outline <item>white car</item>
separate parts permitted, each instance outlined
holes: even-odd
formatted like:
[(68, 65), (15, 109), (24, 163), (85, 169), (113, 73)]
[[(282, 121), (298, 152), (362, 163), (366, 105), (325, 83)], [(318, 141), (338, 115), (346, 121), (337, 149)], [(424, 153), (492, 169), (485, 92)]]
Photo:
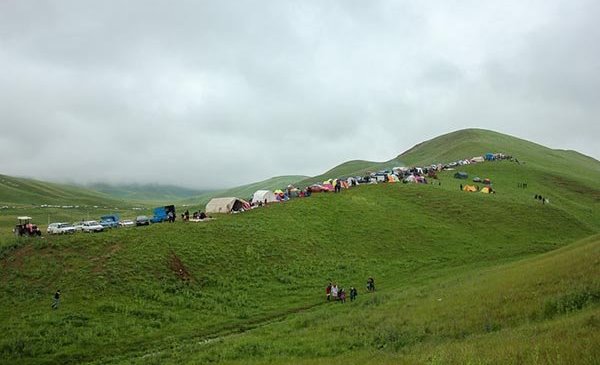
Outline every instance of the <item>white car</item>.
[(47, 233), (50, 234), (70, 234), (75, 233), (75, 227), (72, 225), (68, 223), (50, 223), (47, 229)]
[(102, 232), (105, 228), (96, 221), (84, 221), (82, 222), (74, 224), (76, 229), (86, 233), (97, 232)]
[(134, 222), (131, 220), (123, 220), (119, 222), (119, 226), (124, 227), (131, 227), (135, 226), (135, 222)]

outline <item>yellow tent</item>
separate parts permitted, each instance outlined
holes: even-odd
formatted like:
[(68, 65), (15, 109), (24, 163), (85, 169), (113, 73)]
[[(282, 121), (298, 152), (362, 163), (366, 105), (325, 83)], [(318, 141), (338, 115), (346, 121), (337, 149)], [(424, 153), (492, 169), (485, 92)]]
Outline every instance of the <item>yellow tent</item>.
[(477, 191), (477, 187), (472, 185), (466, 185), (463, 187), (463, 191), (470, 192), (475, 192)]
[(481, 189), (482, 194), (483, 193), (486, 193), (487, 194), (491, 193), (491, 191), (490, 187), (487, 187), (487, 186)]

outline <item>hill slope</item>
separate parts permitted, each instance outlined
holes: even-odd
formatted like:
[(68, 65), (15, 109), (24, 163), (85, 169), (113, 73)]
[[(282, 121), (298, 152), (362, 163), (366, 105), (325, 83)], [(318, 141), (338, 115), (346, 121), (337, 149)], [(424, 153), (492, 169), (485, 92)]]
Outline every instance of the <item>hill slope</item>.
[(585, 181), (586, 185), (590, 185), (600, 180), (600, 162), (592, 158), (573, 151), (556, 150), (531, 142), (501, 133), (480, 129), (465, 129), (443, 135), (417, 145), (387, 162), (354, 161), (348, 162), (335, 167), (323, 174), (306, 180), (302, 183), (311, 183), (342, 176), (354, 176), (376, 171), (382, 169), (390, 169), (396, 166), (423, 166), (440, 163), (446, 163), (458, 160), (482, 155), (488, 152), (502, 152), (512, 155), (533, 167), (556, 175), (572, 177), (574, 176)]
[[(67, 363), (82, 363), (95, 360), (101, 363), (126, 362), (169, 344), (197, 342), (205, 338), (250, 327), (254, 324), (322, 303), (322, 287), (327, 280), (334, 280), (345, 286), (361, 286), (367, 276), (375, 276), (383, 294), (428, 287), (438, 279), (491, 266), (548, 251), (597, 231), (556, 207), (540, 205), (533, 201), (509, 201), (500, 196), (470, 195), (433, 186), (387, 184), (361, 187), (337, 195), (323, 194), (238, 215), (222, 216), (211, 222), (198, 224), (180, 222), (86, 236), (51, 237), (26, 244), (1, 260), (0, 288), (5, 295), (0, 300), (1, 330), (14, 334), (0, 343), (7, 358)], [(60, 311), (49, 313), (48, 298), (57, 287), (63, 289), (64, 301)], [(335, 342), (336, 337), (322, 343), (344, 347), (346, 342)], [(23, 315), (7, 321), (17, 306)], [(64, 344), (58, 349), (54, 341)]]
[(62, 205), (107, 205), (111, 206), (120, 205), (124, 203), (122, 199), (117, 199), (106, 194), (83, 188), (69, 185), (45, 182), (31, 179), (11, 177), (4, 175), (0, 175), (0, 205), (4, 204), (9, 205), (39, 205), (43, 204)]
[[(290, 317), (283, 321), (264, 325), (241, 336), (230, 336), (206, 345), (186, 343), (171, 351), (156, 353), (156, 361), (169, 362), (177, 357), (178, 361), (205, 363), (214, 360), (215, 354), (220, 354), (219, 361), (231, 364), (278, 363), (309, 364), (426, 364), (430, 363), (449, 364), (479, 363), (486, 364), (517, 363), (594, 364), (600, 356), (600, 280), (600, 270), (597, 261), (600, 256), (600, 236), (596, 235), (555, 251), (532, 258), (451, 276), (419, 288), (406, 287), (400, 291), (366, 294), (356, 304), (330, 305)], [(334, 347), (336, 352), (327, 354)]]
[[(160, 364), (167, 363), (490, 363), (522, 362), (591, 363), (598, 355), (599, 282), (598, 273), (600, 219), (598, 185), (594, 160), (584, 162), (581, 156), (566, 152), (566, 163), (582, 167), (586, 162), (593, 165), (575, 176), (563, 175), (563, 162), (526, 160), (526, 165), (505, 161), (465, 166), (471, 176), (491, 177), (497, 195), (460, 192), (451, 171), (441, 173), (437, 185), (387, 184), (361, 186), (335, 194), (319, 194), (234, 215), (218, 216), (216, 220), (201, 223), (181, 222), (105, 232), (101, 234), (53, 237), (37, 240), (14, 240), (0, 254), (0, 331), (12, 334), (0, 340), (0, 351), (7, 362), (34, 363)], [(359, 288), (358, 302), (344, 305), (326, 304), (323, 287), (330, 281)], [(59, 287), (64, 292), (60, 310), (49, 310), (51, 294)], [(437, 143), (429, 142), (402, 155), (417, 161), (422, 148), (431, 148), (433, 157)], [(379, 292), (367, 295), (363, 288), (366, 277), (375, 277)], [(531, 158), (545, 158), (546, 150), (532, 147)], [(545, 205), (532, 197), (541, 193), (552, 201)], [(509, 146), (497, 150), (517, 156)], [(526, 180), (529, 186), (526, 190), (517, 184)], [(513, 140), (515, 148), (525, 149)]]
[(116, 198), (125, 200), (132, 201), (166, 204), (203, 194), (208, 192), (171, 185), (145, 184), (124, 184), (118, 185), (97, 183), (90, 185), (89, 188)]

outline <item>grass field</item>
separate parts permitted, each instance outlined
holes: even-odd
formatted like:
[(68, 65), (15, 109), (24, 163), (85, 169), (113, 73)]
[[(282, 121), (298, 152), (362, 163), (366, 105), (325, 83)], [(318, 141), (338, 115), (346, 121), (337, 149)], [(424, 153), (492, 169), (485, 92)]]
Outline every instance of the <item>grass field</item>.
[[(561, 162), (535, 161), (536, 156), (545, 156), (546, 150), (532, 148), (523, 165), (506, 161), (467, 166), (470, 176), (490, 177), (498, 194), (464, 193), (450, 171), (442, 174), (436, 184), (422, 185), (388, 184), (362, 186), (335, 194), (320, 194), (236, 215), (219, 216), (211, 222), (163, 224), (92, 234), (17, 240), (8, 235), (0, 236), (3, 248), (0, 263), (0, 330), (7, 335), (0, 338), (0, 362), (13, 364), (212, 363), (252, 364), (275, 363), (311, 364), (464, 363), (594, 363), (600, 354), (598, 330), (600, 314), (600, 234), (598, 162), (566, 151)], [(343, 304), (324, 303), (324, 286), (330, 281), (359, 288), (358, 302)], [(50, 310), (51, 296), (58, 287), (64, 292), (60, 310)], [(373, 294), (365, 293), (364, 284), (369, 275), (375, 278), (379, 290)], [(61, 220), (76, 220), (84, 211), (63, 210)], [(11, 223), (5, 211), (0, 212), (0, 229), (9, 230)], [(552, 203), (544, 205), (532, 198), (535, 193), (547, 196)], [(10, 209), (10, 216), (29, 212), (25, 208)], [(517, 187), (527, 180), (528, 189)], [(563, 172), (563, 163), (572, 167)], [(508, 149), (496, 149), (517, 155)]]

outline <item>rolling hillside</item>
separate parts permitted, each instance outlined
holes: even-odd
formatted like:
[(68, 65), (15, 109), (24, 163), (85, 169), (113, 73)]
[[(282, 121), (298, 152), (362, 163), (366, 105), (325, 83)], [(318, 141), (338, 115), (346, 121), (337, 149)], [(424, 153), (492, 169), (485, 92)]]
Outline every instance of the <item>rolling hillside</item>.
[(11, 177), (4, 175), (0, 175), (0, 205), (24, 205), (28, 206), (45, 204), (58, 205), (99, 205), (118, 206), (124, 204), (124, 200), (115, 198), (105, 194), (84, 188), (61, 184), (50, 183), (31, 179)]
[(206, 193), (208, 192), (195, 189), (186, 188), (170, 185), (146, 184), (117, 184), (119, 185), (97, 183), (88, 186), (88, 188), (108, 195), (117, 198), (129, 201), (146, 202), (150, 203), (165, 204), (169, 202), (179, 201), (191, 197)]
[(583, 181), (587, 185), (592, 185), (600, 179), (600, 162), (592, 158), (573, 151), (555, 150), (534, 143), (501, 133), (479, 129), (467, 129), (449, 133), (419, 144), (394, 158), (385, 162), (355, 161), (347, 162), (333, 168), (321, 175), (303, 181), (304, 184), (319, 182), (332, 177), (363, 175), (368, 172), (374, 172), (381, 169), (390, 169), (396, 166), (419, 166), (449, 162), (481, 155), (487, 152), (502, 152), (512, 155), (531, 166), (556, 176), (565, 176)]
[[(220, 215), (210, 222), (162, 224), (87, 235), (52, 237), (36, 240), (11, 240), (0, 253), (0, 331), (12, 334), (0, 339), (0, 363), (188, 364), (203, 363), (244, 364), (379, 364), (383, 363), (482, 364), (522, 363), (593, 364), (599, 355), (600, 278), (600, 186), (598, 162), (572, 152), (561, 152), (507, 137), (489, 148), (511, 154), (526, 163), (504, 161), (465, 166), (470, 176), (491, 177), (496, 194), (460, 192), (452, 171), (442, 172), (435, 184), (385, 184), (361, 186), (335, 194), (319, 194), (234, 215)], [(416, 163), (468, 154), (497, 138), (493, 132), (467, 130), (428, 141), (401, 155), (402, 159)], [(331, 281), (360, 290), (356, 303), (325, 303), (324, 286)], [(50, 310), (51, 296), (58, 287), (64, 292), (60, 309)], [(364, 282), (374, 276), (378, 292), (365, 293)], [(548, 205), (532, 198), (539, 193), (551, 199)], [(344, 169), (364, 168), (363, 162), (345, 164)], [(471, 132), (484, 141), (470, 147)], [(526, 180), (528, 188), (518, 186)], [(445, 143), (451, 152), (442, 151)]]

